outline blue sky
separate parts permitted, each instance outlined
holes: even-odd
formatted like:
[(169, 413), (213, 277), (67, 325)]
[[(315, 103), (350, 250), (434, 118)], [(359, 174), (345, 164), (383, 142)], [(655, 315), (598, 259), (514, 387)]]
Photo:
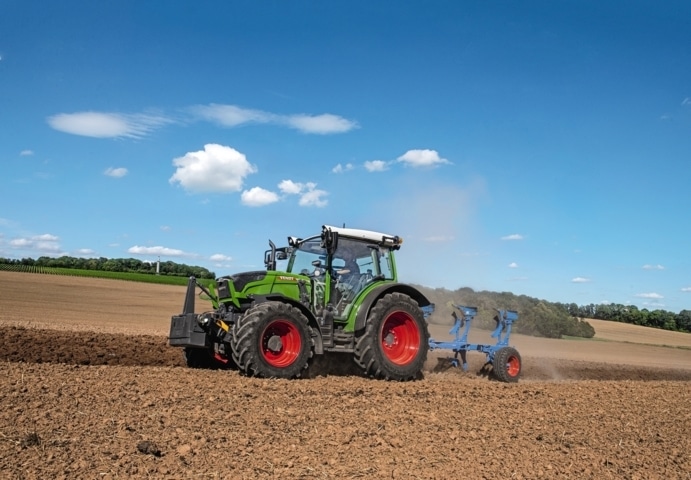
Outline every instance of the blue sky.
[(260, 267), (269, 238), (281, 246), (288, 235), (307, 237), (329, 224), (384, 231), (406, 239), (397, 259), (402, 280), (428, 286), (514, 292), (548, 300), (581, 304), (612, 302), (676, 311), (691, 309), (691, 193), (691, 3), (684, 1), (408, 1), (404, 2), (328, 1), (109, 2), (0, 0), (0, 257), (68, 256), (157, 259), (204, 266), (221, 275)]

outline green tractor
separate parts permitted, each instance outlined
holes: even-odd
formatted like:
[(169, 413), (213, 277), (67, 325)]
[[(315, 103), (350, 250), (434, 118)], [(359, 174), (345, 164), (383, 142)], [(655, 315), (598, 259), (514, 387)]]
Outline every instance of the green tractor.
[[(401, 247), (402, 239), (397, 236), (357, 229), (323, 226), (321, 234), (304, 239), (288, 236), (288, 246), (278, 248), (269, 240), (270, 249), (265, 252), (265, 270), (240, 273), (216, 279), (215, 287), (207, 288), (191, 276), (182, 313), (172, 317), (169, 339), (170, 346), (182, 347), (187, 366), (197, 368), (236, 368), (250, 376), (270, 378), (294, 378), (302, 376), (315, 356), (333, 352), (350, 354), (365, 375), (376, 378), (403, 381), (419, 378), (427, 357), (429, 336), (426, 317), (434, 307), (425, 296), (412, 286), (398, 283), (394, 252)], [(195, 298), (198, 287), (211, 300), (213, 311), (195, 314)]]

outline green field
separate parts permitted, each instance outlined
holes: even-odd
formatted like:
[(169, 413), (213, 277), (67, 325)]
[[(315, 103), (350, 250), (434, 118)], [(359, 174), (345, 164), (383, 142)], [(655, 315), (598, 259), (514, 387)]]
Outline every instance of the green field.
[[(188, 284), (188, 277), (164, 275), (156, 275), (143, 273), (127, 272), (117, 272), (94, 270), (75, 269), (54, 267), (33, 266), (10, 264), (0, 264), (0, 271), (11, 271), (16, 272), (61, 275), (111, 279), (140, 282), (184, 286)], [(213, 282), (212, 280), (200, 280), (206, 285)]]

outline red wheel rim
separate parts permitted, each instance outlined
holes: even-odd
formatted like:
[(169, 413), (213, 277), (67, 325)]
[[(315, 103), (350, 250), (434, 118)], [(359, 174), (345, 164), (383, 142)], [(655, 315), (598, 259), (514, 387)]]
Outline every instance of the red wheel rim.
[(264, 330), (260, 338), (260, 350), (265, 361), (270, 365), (274, 367), (285, 367), (291, 365), (298, 357), (302, 348), (302, 340), (299, 331), (294, 324), (286, 320), (277, 320), (270, 323)]
[(507, 360), (506, 367), (507, 372), (510, 377), (516, 377), (520, 372), (520, 361), (518, 357), (512, 354)]
[(397, 311), (390, 314), (383, 323), (380, 335), (382, 351), (387, 359), (394, 364), (399, 365), (406, 365), (415, 359), (418, 354), (420, 347), (420, 332), (414, 318), (406, 312), (401, 311)]

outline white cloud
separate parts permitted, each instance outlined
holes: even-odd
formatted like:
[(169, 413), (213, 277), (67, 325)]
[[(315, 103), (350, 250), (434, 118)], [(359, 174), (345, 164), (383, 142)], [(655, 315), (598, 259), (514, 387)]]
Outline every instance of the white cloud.
[(655, 265), (651, 265), (647, 264), (642, 267), (645, 270), (664, 270), (665, 268), (665, 267), (659, 264)]
[(316, 184), (308, 184), (308, 191), (302, 194), (299, 201), (299, 205), (309, 207), (313, 206), (316, 207), (325, 207), (329, 202), (323, 198), (329, 194), (323, 190), (316, 189)]
[(343, 133), (358, 127), (357, 123), (339, 116), (331, 114), (310, 115), (306, 114), (281, 115), (263, 111), (239, 107), (235, 105), (212, 104), (208, 105), (199, 105), (189, 108), (193, 113), (204, 119), (226, 127), (234, 127), (246, 124), (268, 124), (281, 125), (298, 130), (304, 133), (321, 134)]
[(518, 264), (515, 262), (513, 262), (508, 265), (509, 268), (518, 268)]
[(245, 155), (230, 147), (216, 144), (206, 144), (203, 151), (189, 152), (182, 157), (174, 158), (173, 165), (178, 168), (175, 173), (169, 180), (170, 184), (178, 182), (185, 190), (193, 192), (233, 192), (241, 190), (246, 176), (257, 172), (257, 168), (248, 162)]
[(194, 256), (183, 251), (178, 249), (174, 249), (166, 247), (160, 246), (147, 247), (134, 245), (128, 249), (128, 253), (140, 255), (146, 255), (169, 256), (177, 257), (184, 256)]
[(141, 114), (128, 114), (91, 112), (63, 113), (48, 117), (47, 122), (54, 129), (66, 133), (83, 136), (98, 138), (140, 138), (145, 136), (155, 129), (172, 122), (171, 120), (159, 115)]
[(30, 239), (26, 238), (17, 238), (9, 241), (10, 246), (17, 248), (20, 248), (29, 247), (33, 245), (33, 243)]
[(524, 239), (523, 235), (519, 234), (512, 234), (502, 237), (501, 236), (501, 240), (510, 241), (518, 240), (522, 240)]
[(161, 231), (166, 231), (164, 232), (170, 231), (173, 229), (170, 226), (166, 225), (162, 225), (160, 228)]
[(354, 166), (350, 163), (343, 165), (339, 163), (332, 170), (333, 173), (343, 173), (354, 169)]
[(408, 151), (397, 159), (400, 162), (413, 167), (425, 167), (434, 166), (442, 164), (449, 164), (450, 162), (446, 159), (440, 157), (437, 151), (428, 149), (415, 149)]
[(59, 237), (49, 234), (44, 234), (28, 237), (16, 238), (9, 241), (9, 245), (13, 248), (26, 250), (27, 249), (32, 249), (40, 251), (38, 252), (51, 253), (55, 253), (60, 252)]
[(322, 197), (328, 196), (328, 192), (316, 188), (317, 184), (313, 182), (301, 183), (290, 180), (284, 180), (277, 185), (283, 194), (290, 195), (301, 195), (298, 204), (301, 206), (309, 207), (313, 206), (320, 207), (325, 207), (329, 202)]
[(30, 156), (34, 155), (34, 152), (31, 150), (26, 149), (28, 150), (23, 150), (20, 152), (20, 156)]
[(331, 114), (311, 115), (299, 114), (301, 115), (292, 115), (284, 118), (287, 125), (304, 133), (321, 134), (344, 133), (349, 131), (358, 127), (357, 123), (336, 115)]
[(681, 105), (691, 105), (691, 97), (687, 97), (682, 101)]
[(268, 205), (279, 201), (279, 196), (274, 192), (258, 187), (254, 187), (241, 193), (241, 202), (245, 205), (253, 207)]
[(110, 167), (104, 171), (104, 175), (116, 178), (120, 178), (123, 177), (128, 174), (128, 172), (127, 168), (121, 167), (116, 168)]
[(96, 253), (94, 250), (86, 248), (82, 248), (84, 249), (79, 249), (75, 252), (78, 256), (87, 257), (92, 256)]
[(573, 283), (588, 283), (592, 281), (588, 278), (582, 277), (575, 277), (570, 281)]
[(306, 186), (301, 183), (297, 183), (290, 180), (284, 180), (279, 183), (278, 188), (285, 194), (299, 194)]
[(364, 164), (365, 169), (369, 172), (377, 172), (384, 171), (388, 169), (388, 163), (384, 161), (380, 160), (373, 160), (371, 161), (366, 161)]
[(210, 256), (210, 260), (214, 262), (228, 262), (232, 261), (232, 257), (226, 255), (220, 254), (215, 254)]
[(681, 291), (684, 292), (691, 292), (691, 287), (685, 287), (681, 288)]
[(661, 295), (657, 293), (642, 293), (634, 295), (639, 298), (654, 299), (661, 299), (665, 298)]
[(248, 123), (270, 123), (277, 120), (275, 115), (263, 111), (243, 108), (232, 105), (211, 104), (209, 105), (198, 105), (190, 108), (192, 112), (205, 119), (227, 127), (233, 127)]

